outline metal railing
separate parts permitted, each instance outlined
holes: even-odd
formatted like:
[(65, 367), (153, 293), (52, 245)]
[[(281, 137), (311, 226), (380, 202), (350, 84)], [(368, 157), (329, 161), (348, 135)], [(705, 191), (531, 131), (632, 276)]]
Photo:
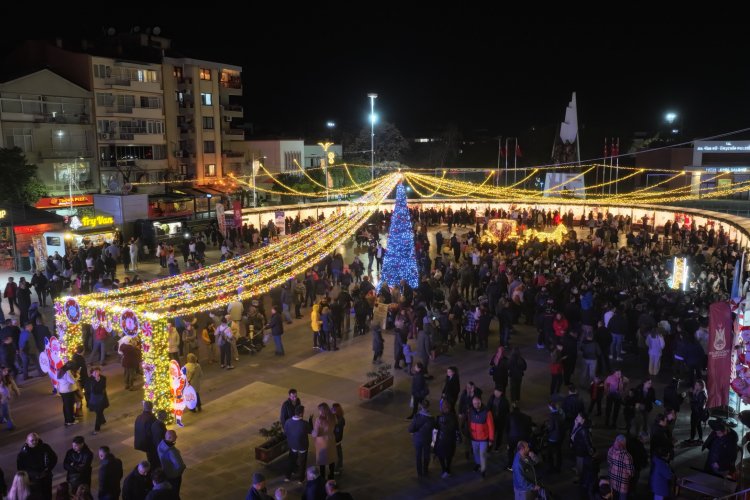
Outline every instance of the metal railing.
[(715, 497), (714, 500), (747, 500), (750, 495), (750, 488), (743, 489), (744, 490), (720, 497)]

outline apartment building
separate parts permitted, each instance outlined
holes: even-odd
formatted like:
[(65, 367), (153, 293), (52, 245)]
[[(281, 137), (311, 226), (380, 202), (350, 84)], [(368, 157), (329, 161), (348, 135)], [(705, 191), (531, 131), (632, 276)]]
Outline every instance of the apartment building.
[(165, 127), (165, 116), (163, 82), (161, 65), (156, 63), (137, 62), (97, 56), (90, 56), (92, 90), (95, 95), (95, 111), (98, 149), (102, 186), (116, 192), (123, 183), (144, 182), (158, 182), (166, 179), (168, 172), (167, 137)]
[(47, 68), (27, 73), (0, 83), (0, 147), (8, 148), (17, 147), (23, 151), (28, 162), (37, 166), (37, 177), (45, 184), (50, 195), (56, 196), (97, 192), (99, 188), (99, 178), (96, 157), (96, 141), (92, 119), (92, 93)]
[(242, 95), (241, 67), (189, 58), (173, 58), (165, 57), (163, 61), (165, 108), (167, 119), (166, 130), (170, 146), (168, 150), (169, 162), (182, 178), (195, 180), (202, 185), (213, 183), (230, 173), (240, 175), (249, 164), (241, 143), (244, 139), (244, 131), (232, 127), (232, 123), (243, 118), (243, 109), (239, 101)]

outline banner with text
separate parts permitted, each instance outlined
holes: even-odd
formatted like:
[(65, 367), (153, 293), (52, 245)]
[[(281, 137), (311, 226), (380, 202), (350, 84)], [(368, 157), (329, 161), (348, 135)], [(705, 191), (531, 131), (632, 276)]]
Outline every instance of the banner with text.
[(729, 395), (731, 373), (731, 352), (733, 344), (733, 332), (730, 305), (726, 302), (717, 302), (710, 305), (709, 321), (708, 364), (708, 385), (707, 389), (708, 395), (707, 407), (712, 408), (728, 405)]
[(224, 205), (221, 203), (215, 203), (215, 210), (219, 231), (222, 235), (226, 237), (227, 235), (226, 219), (225, 214)]
[(285, 211), (275, 211), (275, 224), (277, 228), (277, 235), (281, 236), (285, 235)]

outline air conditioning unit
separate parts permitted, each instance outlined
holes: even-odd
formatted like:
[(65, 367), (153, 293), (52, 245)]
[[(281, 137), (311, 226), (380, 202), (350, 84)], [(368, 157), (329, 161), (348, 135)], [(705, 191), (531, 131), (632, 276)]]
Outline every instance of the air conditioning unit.
[(109, 133), (100, 133), (99, 136), (100, 139), (107, 140), (111, 138), (111, 134)]
[(228, 116), (224, 116), (224, 121), (229, 122), (233, 121), (232, 120), (232, 117)]

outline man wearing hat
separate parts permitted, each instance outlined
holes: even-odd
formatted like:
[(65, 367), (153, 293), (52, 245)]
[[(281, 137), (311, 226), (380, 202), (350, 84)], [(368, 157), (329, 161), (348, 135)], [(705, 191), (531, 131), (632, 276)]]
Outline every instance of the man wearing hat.
[(726, 423), (722, 420), (715, 419), (708, 422), (712, 431), (703, 445), (702, 450), (707, 448), (708, 454), (704, 468), (706, 472), (723, 475), (729, 473), (730, 475), (736, 472), (735, 464), (736, 460), (738, 436), (734, 430), (727, 427)]
[(252, 483), (251, 487), (246, 496), (246, 500), (270, 500), (271, 498), (266, 492), (266, 483), (265, 485), (266, 478), (261, 472), (257, 472), (252, 475)]

